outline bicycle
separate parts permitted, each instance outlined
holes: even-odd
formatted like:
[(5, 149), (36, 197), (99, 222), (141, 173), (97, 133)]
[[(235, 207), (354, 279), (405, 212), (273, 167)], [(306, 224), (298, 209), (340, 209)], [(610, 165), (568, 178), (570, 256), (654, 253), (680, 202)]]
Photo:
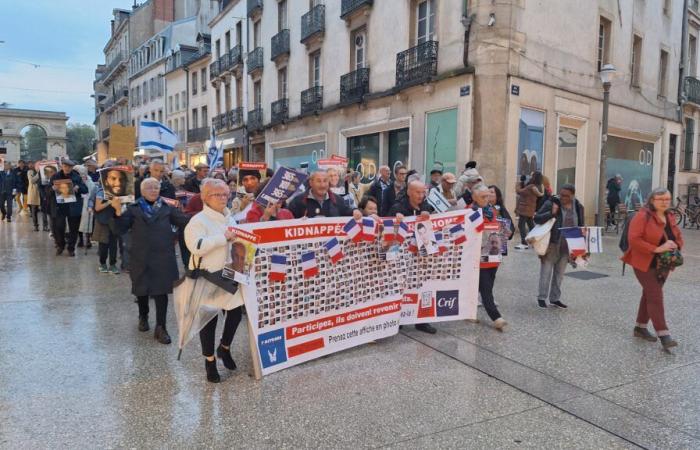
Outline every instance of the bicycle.
[(674, 216), (676, 220), (676, 224), (685, 228), (691, 227), (695, 224), (696, 229), (700, 229), (700, 200), (696, 197), (694, 200), (694, 204), (690, 205), (689, 198), (684, 206), (680, 197), (676, 197), (676, 204), (671, 208), (669, 210)]

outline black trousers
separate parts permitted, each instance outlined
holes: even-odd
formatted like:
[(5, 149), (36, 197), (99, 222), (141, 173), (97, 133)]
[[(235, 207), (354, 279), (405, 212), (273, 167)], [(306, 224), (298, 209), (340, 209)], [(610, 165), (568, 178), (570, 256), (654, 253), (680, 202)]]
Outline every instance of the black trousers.
[[(151, 297), (154, 299), (156, 307), (156, 325), (159, 325), (165, 328), (167, 312), (168, 295), (157, 295)], [(137, 300), (139, 311), (139, 316), (148, 316), (149, 312), (149, 296), (137, 296)]]
[(38, 229), (39, 225), (39, 213), (40, 209), (38, 205), (28, 205), (29, 209), (30, 209), (31, 215), (35, 229)]
[(98, 248), (99, 261), (102, 265), (106, 264), (109, 256), (109, 262), (110, 266), (116, 265), (118, 244), (118, 237), (109, 231), (109, 243), (99, 243)]
[(12, 215), (13, 199), (14, 198), (11, 193), (0, 193), (0, 211), (6, 218), (10, 219)]
[[(229, 311), (225, 311), (225, 322), (221, 340), (221, 344), (227, 347), (231, 345), (234, 336), (242, 317), (242, 310), (241, 306)], [(205, 357), (210, 357), (214, 355), (215, 351), (215, 334), (218, 316), (215, 316), (200, 332), (199, 334), (202, 347), (202, 352)]]
[(180, 230), (178, 233), (178, 240), (180, 252), (181, 260), (186, 271), (189, 266), (189, 261), (191, 254), (189, 250), (186, 245), (184, 238), (184, 230)]
[[(67, 247), (69, 251), (74, 251), (75, 249), (81, 217), (80, 216), (74, 217), (69, 217), (58, 215), (54, 218), (54, 239), (57, 248), (62, 249)], [(66, 221), (68, 224), (68, 231), (66, 234)]]
[(479, 274), (479, 291), (484, 308), (491, 320), (494, 321), (502, 317), (495, 304), (493, 292), (493, 288), (495, 283), (496, 273), (498, 269), (497, 267), (493, 268), (481, 268)]
[(518, 227), (521, 239), (521, 244), (527, 245), (525, 238), (530, 230), (534, 229), (534, 222), (532, 217), (528, 217), (520, 215), (518, 222)]

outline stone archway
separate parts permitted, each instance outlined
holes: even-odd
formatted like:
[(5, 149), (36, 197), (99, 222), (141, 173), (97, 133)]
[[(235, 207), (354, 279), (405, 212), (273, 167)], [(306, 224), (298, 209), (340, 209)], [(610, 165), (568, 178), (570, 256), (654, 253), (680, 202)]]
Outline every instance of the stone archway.
[(29, 124), (21, 129), (19, 133), (21, 137), (20, 142), (20, 158), (26, 161), (35, 161), (45, 159), (48, 157), (47, 147), (48, 141), (48, 134), (44, 128), (39, 125), (33, 124)]
[(22, 131), (29, 126), (34, 126), (42, 128), (46, 135), (45, 140), (46, 144), (45, 157), (49, 159), (66, 156), (67, 152), (66, 125), (68, 118), (65, 113), (59, 112), (6, 108), (0, 108), (0, 157), (10, 162), (15, 163), (22, 158)]

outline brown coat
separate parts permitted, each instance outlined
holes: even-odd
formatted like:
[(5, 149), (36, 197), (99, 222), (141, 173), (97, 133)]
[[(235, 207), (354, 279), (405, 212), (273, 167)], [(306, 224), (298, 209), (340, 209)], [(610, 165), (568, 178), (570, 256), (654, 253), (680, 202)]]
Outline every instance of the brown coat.
[(531, 218), (535, 216), (536, 211), (537, 199), (542, 196), (542, 193), (536, 185), (530, 184), (522, 188), (516, 188), (516, 192), (518, 196), (515, 212), (517, 215)]
[[(628, 239), (629, 247), (621, 259), (626, 263), (643, 272), (648, 271), (655, 255), (654, 251), (660, 244), (664, 235), (664, 231), (665, 225), (657, 215), (646, 207), (643, 208), (634, 216), (629, 224), (628, 233)], [(682, 248), (684, 243), (681, 231), (675, 222), (675, 218), (672, 214), (667, 212), (666, 220), (671, 224), (671, 228), (677, 245)]]

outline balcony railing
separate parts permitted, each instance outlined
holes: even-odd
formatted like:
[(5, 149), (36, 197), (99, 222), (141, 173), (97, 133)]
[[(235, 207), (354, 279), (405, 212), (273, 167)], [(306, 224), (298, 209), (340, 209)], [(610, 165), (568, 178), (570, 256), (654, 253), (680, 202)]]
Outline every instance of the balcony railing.
[(276, 61), (278, 57), (285, 55), (289, 55), (290, 51), (290, 33), (288, 29), (284, 29), (277, 34), (271, 38), (271, 61)]
[(124, 61), (124, 56), (122, 52), (118, 52), (111, 62), (107, 65), (107, 69), (106, 70), (105, 75), (110, 74), (118, 65)]
[(248, 74), (252, 73), (257, 70), (262, 70), (264, 64), (263, 51), (263, 47), (258, 47), (251, 51), (248, 55), (247, 61), (248, 65)]
[(187, 133), (187, 142), (191, 143), (194, 142), (202, 142), (208, 139), (210, 131), (208, 127), (199, 127), (201, 128), (189, 129)]
[(684, 93), (687, 100), (696, 104), (700, 105), (700, 80), (694, 77), (686, 77), (684, 85)]
[(345, 19), (349, 15), (363, 7), (368, 6), (366, 7), (372, 6), (374, 0), (342, 0), (341, 7), (341, 13), (340, 18)]
[(263, 7), (263, 0), (247, 0), (247, 13), (248, 17), (251, 17), (257, 14), (262, 11)]
[(248, 131), (257, 131), (263, 129), (263, 118), (264, 116), (262, 108), (257, 108), (248, 112)]
[(220, 65), (218, 60), (210, 64), (209, 71), (209, 76), (210, 80), (213, 80), (219, 76), (220, 72)]
[(302, 91), (301, 96), (301, 115), (303, 116), (317, 113), (321, 111), (323, 106), (323, 86), (316, 86), (309, 89)]
[(288, 99), (285, 98), (271, 103), (271, 125), (277, 125), (285, 122), (289, 119)]
[(323, 33), (325, 29), (325, 5), (317, 5), (301, 17), (301, 43), (304, 43), (314, 36)]
[(369, 68), (362, 68), (342, 76), (340, 80), (340, 104), (345, 105), (360, 102), (363, 100), (363, 96), (369, 92)]
[(243, 50), (241, 45), (235, 45), (229, 52), (229, 56), (230, 70), (235, 70), (242, 62), (242, 54)]
[(689, 0), (688, 5), (689, 9), (690, 9), (696, 12), (696, 13), (700, 13), (700, 0)]
[(229, 53), (225, 52), (218, 60), (219, 66), (219, 73), (220, 75), (229, 70), (231, 66), (230, 61), (230, 57)]
[(244, 125), (243, 114), (243, 107), (239, 107), (235, 108), (227, 113), (227, 120), (229, 129), (233, 129), (241, 127)]
[(438, 49), (438, 41), (427, 41), (397, 54), (396, 61), (396, 87), (403, 88), (429, 81), (437, 75)]

